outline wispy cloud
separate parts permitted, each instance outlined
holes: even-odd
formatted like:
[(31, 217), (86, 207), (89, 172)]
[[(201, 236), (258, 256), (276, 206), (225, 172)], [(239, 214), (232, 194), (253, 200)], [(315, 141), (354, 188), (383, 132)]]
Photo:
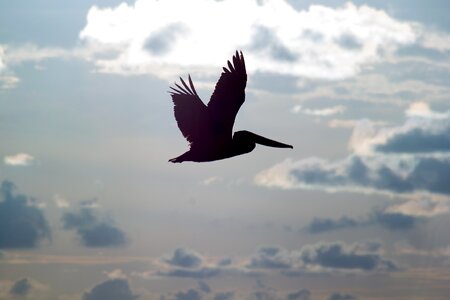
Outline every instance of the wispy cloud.
[(4, 162), (6, 165), (17, 166), (27, 166), (31, 164), (34, 160), (34, 157), (29, 154), (25, 153), (17, 153), (17, 154), (5, 156), (4, 158)]
[(343, 113), (346, 109), (346, 107), (342, 105), (338, 105), (336, 106), (318, 109), (314, 109), (304, 108), (300, 105), (297, 105), (293, 107), (292, 112), (297, 113), (302, 113), (308, 115), (323, 117), (325, 117)]

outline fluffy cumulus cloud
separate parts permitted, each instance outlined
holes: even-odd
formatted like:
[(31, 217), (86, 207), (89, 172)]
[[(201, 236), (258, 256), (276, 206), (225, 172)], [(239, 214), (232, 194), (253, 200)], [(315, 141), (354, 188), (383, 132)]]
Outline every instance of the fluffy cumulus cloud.
[(192, 250), (184, 248), (177, 248), (171, 257), (165, 260), (168, 264), (176, 266), (188, 268), (192, 268), (200, 266), (202, 262), (202, 258), (199, 254)]
[(100, 283), (92, 288), (89, 292), (85, 292), (81, 300), (106, 300), (104, 299), (113, 300), (132, 300), (139, 299), (139, 296), (134, 294), (131, 289), (127, 280), (123, 279), (113, 279)]
[(210, 67), (227, 58), (236, 49), (243, 49), (249, 62), (248, 71), (266, 71), (307, 77), (336, 79), (354, 75), (363, 67), (380, 61), (382, 56), (393, 52), (399, 47), (416, 42), (421, 32), (412, 24), (394, 19), (385, 12), (365, 5), (357, 6), (351, 3), (335, 8), (319, 5), (311, 5), (307, 10), (297, 10), (283, 0), (255, 1), (223, 1), (197, 0), (188, 2), (179, 0), (159, 1), (154, 0), (148, 1), (138, 0), (133, 4), (123, 3), (115, 7), (92, 7), (87, 16), (87, 24), (80, 33), (79, 37), (87, 46), (110, 53), (109, 57), (91, 57), (100, 71), (118, 73), (151, 73), (161, 76), (172, 67), (183, 68), (188, 67), (191, 71)]
[(355, 125), (349, 144), (349, 148), (352, 152), (348, 157), (335, 161), (318, 158), (308, 158), (296, 161), (288, 159), (258, 174), (255, 179), (257, 184), (270, 187), (276, 187), (288, 189), (296, 188), (323, 189), (331, 192), (338, 191), (348, 191), (370, 193), (381, 193), (393, 196), (403, 196), (416, 202), (402, 206), (411, 208), (416, 203), (430, 203), (417, 213), (425, 216), (427, 208), (429, 214), (433, 208), (436, 213), (448, 212), (448, 200), (450, 196), (450, 180), (447, 175), (450, 171), (450, 151), (449, 147), (450, 117), (449, 112), (441, 113), (434, 113), (425, 103), (413, 103), (406, 112), (406, 119), (404, 123), (396, 126), (376, 125), (365, 119)]
[(50, 230), (46, 219), (41, 209), (37, 207), (35, 201), (25, 195), (16, 193), (14, 183), (7, 181), (2, 181), (0, 188), (0, 248), (32, 248), (38, 246), (39, 242), (50, 237)]
[(17, 154), (5, 156), (4, 158), (4, 162), (6, 165), (17, 166), (27, 166), (31, 164), (33, 162), (34, 158), (34, 157), (29, 154), (25, 153), (17, 153)]
[(87, 206), (82, 206), (79, 211), (71, 212), (66, 212), (61, 219), (63, 223), (64, 229), (71, 230), (76, 230), (82, 244), (88, 247), (116, 247), (125, 245), (127, 242), (127, 238), (124, 232), (116, 226), (111, 218), (99, 217), (98, 214), (94, 208)]

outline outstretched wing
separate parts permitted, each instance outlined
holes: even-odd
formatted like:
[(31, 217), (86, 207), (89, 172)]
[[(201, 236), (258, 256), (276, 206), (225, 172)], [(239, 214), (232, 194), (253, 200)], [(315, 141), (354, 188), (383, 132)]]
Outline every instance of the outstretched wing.
[(238, 53), (237, 50), (232, 60), (234, 62), (227, 61), (228, 69), (224, 67), (221, 76), (217, 83), (214, 91), (208, 104), (208, 112), (211, 118), (212, 128), (215, 135), (226, 139), (232, 139), (232, 131), (236, 115), (245, 100), (245, 90), (247, 79), (247, 77), (244, 58), (242, 52)]
[(188, 77), (189, 83), (189, 87), (181, 77), (180, 78), (183, 87), (175, 83), (176, 88), (172, 87), (170, 92), (174, 105), (174, 114), (179, 128), (184, 136), (191, 145), (197, 141), (202, 140), (202, 133), (207, 126), (206, 122), (208, 117), (207, 108), (198, 95), (195, 89), (190, 76)]

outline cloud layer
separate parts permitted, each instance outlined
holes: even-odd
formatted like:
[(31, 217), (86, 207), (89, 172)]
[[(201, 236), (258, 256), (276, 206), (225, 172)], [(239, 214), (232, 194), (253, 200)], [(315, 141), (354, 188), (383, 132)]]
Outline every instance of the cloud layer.
[(0, 248), (33, 248), (38, 246), (39, 242), (50, 237), (50, 230), (43, 212), (36, 206), (32, 199), (24, 195), (15, 193), (15, 187), (13, 183), (9, 181), (2, 181), (0, 188)]
[[(448, 140), (450, 124), (450, 113), (433, 113), (425, 103), (413, 103), (406, 112), (406, 118), (405, 123), (397, 126), (389, 126), (373, 123), (367, 120), (356, 123), (348, 146), (352, 152), (349, 156), (334, 162), (319, 158), (312, 157), (296, 161), (288, 159), (258, 174), (254, 179), (257, 184), (269, 187), (277, 187), (286, 189), (299, 188), (322, 189), (330, 192), (339, 191), (348, 191), (370, 193), (380, 193), (395, 196), (406, 196), (415, 201), (420, 198), (433, 203), (435, 207), (440, 207), (440, 213), (448, 211), (447, 201), (450, 197), (450, 181), (447, 175), (450, 171), (450, 152)], [(418, 211), (417, 214), (426, 214)]]
[(312, 5), (306, 10), (298, 11), (283, 0), (257, 1), (221, 1), (199, 0), (186, 2), (178, 0), (160, 1), (153, 0), (147, 1), (137, 0), (133, 5), (123, 3), (115, 7), (92, 7), (88, 13), (86, 26), (80, 33), (80, 39), (91, 47), (117, 54), (109, 58), (92, 58), (100, 71), (116, 73), (151, 73), (161, 76), (163, 66), (167, 73), (169, 66), (188, 67), (193, 70), (217, 65), (237, 49), (243, 49), (247, 55), (249, 72), (264, 71), (316, 78), (336, 79), (352, 76), (365, 66), (378, 62), (382, 56), (391, 53), (401, 46), (411, 44), (417, 40), (419, 33), (411, 24), (396, 20), (384, 12), (364, 5), (359, 7), (349, 3), (337, 8), (333, 8), (320, 5)]
[[(171, 259), (163, 258), (157, 271), (139, 274), (141, 277), (148, 278), (154, 276), (175, 277), (199, 279), (206, 279), (221, 276), (260, 276), (264, 274), (276, 273), (286, 276), (300, 276), (306, 274), (314, 274), (321, 273), (325, 274), (338, 273), (367, 273), (390, 272), (398, 270), (397, 264), (393, 261), (382, 256), (380, 250), (382, 244), (371, 242), (348, 244), (341, 242), (322, 242), (314, 244), (307, 245), (297, 250), (290, 251), (278, 246), (261, 247), (250, 257), (225, 265), (220, 265), (220, 258), (209, 258), (201, 256), (192, 250), (181, 248), (176, 249)], [(178, 258), (174, 261), (177, 252), (190, 253), (195, 253), (195, 263), (185, 259)], [(307, 297), (303, 291), (299, 296)]]

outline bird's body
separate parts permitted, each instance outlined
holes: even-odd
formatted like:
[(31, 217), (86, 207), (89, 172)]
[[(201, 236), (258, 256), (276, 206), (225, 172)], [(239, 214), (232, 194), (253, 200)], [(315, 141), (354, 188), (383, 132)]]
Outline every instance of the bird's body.
[(247, 78), (243, 54), (237, 52), (233, 57), (233, 64), (228, 60), (228, 69), (223, 67), (223, 71), (207, 106), (200, 99), (189, 76), (189, 85), (181, 78), (182, 87), (175, 83), (176, 88), (171, 87), (171, 94), (174, 105), (174, 114), (180, 130), (190, 144), (190, 149), (181, 155), (168, 161), (172, 162), (181, 162), (186, 161), (203, 162), (223, 159), (251, 152), (255, 147), (257, 143), (268, 146), (283, 148), (292, 148), (292, 146), (271, 140), (247, 131), (239, 131), (232, 133), (235, 118), (241, 105), (245, 100), (245, 90)]

